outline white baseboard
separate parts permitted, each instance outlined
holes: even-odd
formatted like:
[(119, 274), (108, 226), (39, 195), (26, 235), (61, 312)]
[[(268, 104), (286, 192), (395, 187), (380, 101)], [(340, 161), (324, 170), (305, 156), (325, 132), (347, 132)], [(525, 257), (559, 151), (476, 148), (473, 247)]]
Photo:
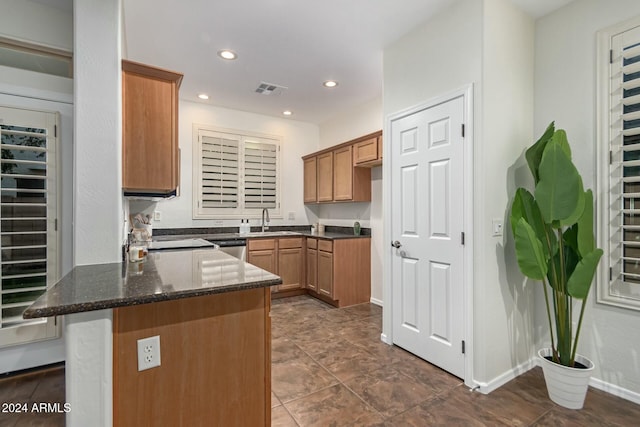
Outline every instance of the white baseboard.
[(479, 387), (478, 391), (484, 394), (488, 394), (520, 375), (528, 371), (536, 366), (536, 362), (534, 358), (532, 358), (527, 361), (502, 374), (488, 382), (482, 382), (474, 381)]
[[(475, 383), (479, 386), (479, 391), (484, 394), (490, 393), (508, 382), (518, 376), (537, 366), (541, 366), (541, 362), (539, 358), (535, 356), (529, 360), (486, 383), (476, 381)], [(640, 405), (640, 393), (635, 392), (593, 377), (590, 380), (589, 385), (595, 388)]]
[(595, 388), (637, 404), (640, 404), (640, 393), (635, 392), (621, 387), (595, 378), (591, 378), (589, 384), (591, 386)]
[(383, 342), (387, 344), (392, 345), (393, 343), (389, 341), (389, 340), (386, 334), (383, 333), (382, 332), (380, 337), (382, 342)]
[(384, 307), (383, 301), (372, 297), (370, 299), (370, 303), (371, 303), (378, 306), (383, 307)]

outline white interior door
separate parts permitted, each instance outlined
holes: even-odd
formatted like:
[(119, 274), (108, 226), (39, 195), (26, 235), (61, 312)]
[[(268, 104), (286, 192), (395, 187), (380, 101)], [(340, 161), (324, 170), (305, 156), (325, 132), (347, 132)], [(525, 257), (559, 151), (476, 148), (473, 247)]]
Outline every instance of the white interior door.
[(392, 337), (395, 344), (444, 369), (463, 379), (465, 363), (462, 345), (464, 337), (463, 270), (464, 243), (463, 239), (464, 161), (464, 141), (462, 128), (464, 115), (464, 98), (460, 96), (445, 102), (391, 121), (392, 215), (392, 237), (394, 246), (392, 260)]

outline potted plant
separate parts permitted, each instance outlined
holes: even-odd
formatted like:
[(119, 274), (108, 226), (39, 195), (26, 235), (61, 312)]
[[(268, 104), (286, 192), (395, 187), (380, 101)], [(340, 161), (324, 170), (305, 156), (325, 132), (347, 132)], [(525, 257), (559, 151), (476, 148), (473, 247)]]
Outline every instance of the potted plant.
[[(542, 281), (551, 340), (551, 348), (539, 350), (549, 396), (554, 402), (571, 409), (582, 409), (593, 365), (590, 360), (576, 353), (587, 299), (596, 270), (603, 251), (595, 247), (593, 201), (592, 190), (584, 191), (582, 179), (571, 159), (571, 150), (564, 130), (555, 130), (553, 121), (538, 141), (526, 151), (525, 156), (535, 184), (535, 189), (533, 193), (524, 188), (517, 189), (511, 210), (510, 221), (514, 237), (517, 262), (522, 273), (529, 278)], [(579, 305), (579, 313), (575, 330), (573, 323), (575, 310)]]

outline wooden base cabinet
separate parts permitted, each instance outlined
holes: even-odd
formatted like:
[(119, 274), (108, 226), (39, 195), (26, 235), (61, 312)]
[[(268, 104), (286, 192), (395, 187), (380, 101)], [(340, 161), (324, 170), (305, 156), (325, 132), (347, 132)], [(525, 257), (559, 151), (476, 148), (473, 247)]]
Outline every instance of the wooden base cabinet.
[[(113, 426), (268, 426), (271, 422), (271, 351), (270, 294), (267, 288), (240, 291), (125, 307), (113, 309)], [(160, 335), (161, 351), (161, 366), (138, 372), (137, 357), (137, 340), (155, 335)]]
[(281, 285), (271, 287), (272, 293), (284, 292), (294, 290), (304, 289), (305, 285), (304, 274), (304, 254), (303, 250), (302, 237), (294, 238), (260, 239), (247, 239), (247, 262), (268, 271), (281, 277), (283, 282)]
[[(338, 307), (343, 307), (370, 301), (370, 289), (371, 283), (370, 238), (341, 239), (331, 240), (323, 239), (307, 238), (307, 288), (315, 293), (324, 300)], [(309, 248), (316, 245), (317, 249)], [(313, 288), (311, 283), (316, 283)]]

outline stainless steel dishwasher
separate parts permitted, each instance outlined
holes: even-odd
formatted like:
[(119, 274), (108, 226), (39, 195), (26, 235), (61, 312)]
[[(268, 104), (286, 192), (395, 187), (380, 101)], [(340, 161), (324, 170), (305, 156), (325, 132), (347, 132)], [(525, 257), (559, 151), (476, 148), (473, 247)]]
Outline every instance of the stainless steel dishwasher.
[(220, 251), (224, 252), (237, 258), (243, 261), (246, 261), (246, 239), (242, 238), (238, 239), (208, 239), (208, 241), (218, 246)]

